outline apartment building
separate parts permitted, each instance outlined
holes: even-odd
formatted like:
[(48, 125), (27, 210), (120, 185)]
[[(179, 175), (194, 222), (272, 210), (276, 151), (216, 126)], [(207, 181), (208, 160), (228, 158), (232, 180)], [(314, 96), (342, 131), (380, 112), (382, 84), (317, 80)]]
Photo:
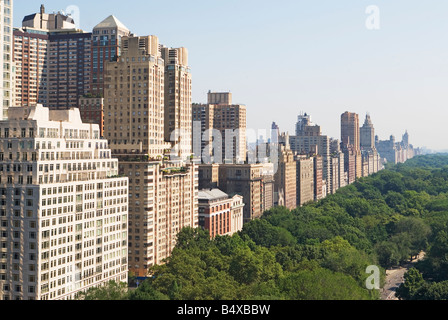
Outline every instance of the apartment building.
[(100, 136), (103, 137), (104, 135), (104, 98), (88, 94), (79, 98), (79, 108), (83, 122), (87, 123), (91, 123), (98, 124), (100, 128)]
[(105, 111), (104, 116), (105, 136), (110, 142), (112, 148), (116, 154), (147, 154), (154, 158), (162, 158), (166, 154), (166, 150), (171, 148), (171, 144), (165, 142), (164, 127), (165, 106), (164, 102), (165, 96), (165, 67), (159, 48), (159, 39), (155, 36), (147, 36), (143, 37), (122, 37), (122, 54), (117, 61), (106, 62), (105, 71)]
[(92, 51), (92, 55), (90, 75), (90, 93), (96, 96), (103, 97), (104, 95), (104, 78), (105, 62), (115, 60), (121, 55), (121, 39), (125, 36), (130, 36), (130, 32), (128, 28), (114, 16), (110, 15), (94, 27), (92, 33), (92, 43), (91, 47)]
[(48, 67), (48, 107), (52, 109), (61, 109), (78, 108), (79, 97), (89, 93), (91, 91), (90, 84), (91, 56), (92, 34), (74, 29), (68, 29), (66, 30), (58, 30), (49, 32)]
[(0, 83), (1, 87), (0, 92), (0, 119), (6, 119), (8, 113), (7, 112), (8, 108), (12, 106), (13, 88), (14, 83), (13, 80), (14, 75), (13, 52), (13, 0), (0, 0), (0, 19), (1, 23), (0, 34)]
[[(129, 270), (138, 277), (147, 277), (151, 266), (163, 264), (165, 259), (169, 257), (176, 244), (177, 234), (185, 227), (198, 227), (198, 167), (194, 162), (184, 161), (173, 155), (171, 151), (176, 143), (165, 142), (165, 62), (162, 58), (161, 48), (157, 36), (128, 37), (124, 36), (122, 40), (121, 54), (116, 61), (105, 62), (104, 119), (104, 135), (109, 141), (113, 154), (118, 157), (120, 165), (120, 174), (129, 177)], [(191, 122), (187, 126), (191, 129)], [(187, 125), (188, 120), (184, 124), (179, 125)]]
[(194, 104), (192, 121), (199, 124), (197, 129), (201, 128), (200, 133), (195, 133), (193, 142), (195, 155), (202, 158), (204, 163), (234, 163), (238, 164), (245, 163), (247, 158), (247, 139), (246, 135), (247, 125), (247, 106), (239, 104), (233, 104), (231, 93), (226, 93), (208, 92), (208, 104)]
[(169, 257), (176, 244), (177, 234), (185, 227), (197, 228), (199, 219), (198, 214), (198, 189), (197, 166), (192, 165), (180, 167), (179, 164), (156, 161), (148, 161), (145, 156), (135, 156), (131, 157), (119, 156), (120, 161), (119, 166), (121, 175), (129, 177), (129, 269), (135, 276), (144, 278), (148, 276), (150, 266), (163, 264), (165, 259)]
[(13, 105), (17, 107), (22, 106), (26, 107), (38, 104), (48, 106), (48, 54), (49, 38), (48, 33), (39, 30), (27, 27), (14, 29), (14, 49), (13, 58), (15, 65), (15, 77), (14, 100)]
[(128, 179), (118, 177), (118, 160), (113, 158), (107, 141), (100, 138), (98, 125), (83, 124), (78, 109), (50, 110), (40, 105), (30, 107), (9, 109), (8, 120), (0, 122), (0, 233), (0, 297), (4, 300), (53, 300), (74, 299), (77, 293), (110, 281), (127, 282), (128, 274), (127, 252), (128, 232)]
[(165, 63), (165, 96), (164, 101), (165, 105), (164, 112), (164, 120), (165, 141), (175, 145), (171, 156), (180, 158), (186, 160), (192, 155), (192, 76), (188, 61), (188, 50), (185, 48), (169, 48), (162, 46), (161, 51), (161, 56)]
[(296, 162), (297, 170), (296, 174), (297, 194), (296, 198), (297, 200), (297, 206), (302, 206), (310, 202), (314, 201), (315, 188), (314, 185), (314, 159), (311, 157), (302, 155), (298, 155), (296, 158)]
[(243, 211), (244, 205), (242, 196), (236, 195), (232, 197), (218, 189), (205, 189), (199, 191), (199, 226), (207, 230), (209, 230), (211, 238), (215, 238), (217, 236), (231, 236), (235, 233), (241, 231), (243, 227)]
[(279, 150), (279, 157), (278, 166), (274, 176), (275, 190), (276, 198), (275, 203), (280, 206), (283, 206), (291, 210), (295, 209), (297, 208), (296, 193), (297, 193), (296, 186), (296, 171), (297, 169), (294, 154), (291, 149), (289, 143), (289, 135), (282, 134), (280, 137), (280, 142), (278, 146)]

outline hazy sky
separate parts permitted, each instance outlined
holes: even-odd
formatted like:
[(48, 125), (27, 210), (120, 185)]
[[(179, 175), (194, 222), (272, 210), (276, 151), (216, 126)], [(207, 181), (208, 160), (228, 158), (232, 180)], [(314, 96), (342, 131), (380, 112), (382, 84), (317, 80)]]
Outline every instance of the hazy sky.
[[(288, 131), (293, 134), (297, 115), (302, 111), (311, 114), (313, 121), (322, 127), (323, 133), (340, 139), (340, 115), (346, 111), (359, 113), (362, 124), (368, 111), (380, 138), (385, 141), (392, 133), (400, 142), (403, 133), (408, 129), (412, 144), (435, 149), (448, 149), (448, 6), (448, 1), (434, 0), (419, 1), (411, 0), (310, 0), (306, 1), (290, 0), (267, 1), (263, 0), (173, 0), (169, 1), (117, 0), (56, 0), (15, 0), (14, 13), (14, 25), (19, 27), (24, 16), (38, 11), (41, 3), (45, 5), (47, 12), (63, 10), (72, 5), (79, 7), (79, 23), (81, 28), (88, 31), (112, 13), (136, 35), (157, 35), (163, 44), (170, 47), (188, 47), (193, 75), (193, 102), (206, 102), (207, 91), (232, 91), (235, 103), (248, 105), (248, 128), (255, 130), (269, 129), (273, 121), (278, 123), (281, 131)], [(371, 30), (365, 26), (372, 14), (365, 11), (372, 4), (379, 9), (379, 30)]]

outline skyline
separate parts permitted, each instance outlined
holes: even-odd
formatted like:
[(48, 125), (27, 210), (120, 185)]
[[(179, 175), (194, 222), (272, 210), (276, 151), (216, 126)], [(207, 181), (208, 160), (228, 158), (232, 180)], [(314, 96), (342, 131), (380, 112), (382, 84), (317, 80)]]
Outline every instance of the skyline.
[[(359, 113), (362, 124), (366, 113), (370, 114), (380, 140), (386, 140), (393, 134), (399, 142), (407, 129), (413, 146), (440, 150), (448, 148), (442, 138), (448, 133), (443, 121), (448, 112), (442, 107), (448, 98), (443, 86), (448, 65), (443, 58), (448, 52), (447, 44), (440, 42), (448, 23), (443, 15), (448, 5), (431, 1), (424, 3), (397, 1), (392, 4), (385, 1), (361, 2), (346, 1), (335, 3), (324, 1), (311, 4), (305, 1), (283, 1), (275, 7), (265, 1), (228, 1), (224, 3), (197, 1), (193, 3), (159, 4), (132, 1), (140, 11), (123, 10), (121, 1), (109, 1), (106, 10), (101, 2), (73, 1), (32, 1), (25, 6), (15, 6), (13, 26), (19, 27), (24, 16), (38, 11), (42, 3), (48, 12), (64, 10), (72, 4), (80, 9), (80, 28), (90, 32), (94, 26), (112, 13), (136, 35), (156, 35), (165, 46), (186, 47), (189, 51), (193, 77), (193, 103), (206, 102), (208, 91), (231, 91), (236, 102), (248, 106), (248, 128), (268, 130), (274, 121), (280, 126), (280, 130), (293, 134), (297, 117), (302, 111), (310, 114), (314, 122), (321, 126), (324, 134), (340, 139), (340, 115), (346, 111)], [(366, 8), (373, 4), (380, 9), (380, 30), (368, 30), (365, 25), (367, 19)], [(216, 19), (215, 11), (223, 19)], [(422, 111), (430, 121), (421, 116)]]

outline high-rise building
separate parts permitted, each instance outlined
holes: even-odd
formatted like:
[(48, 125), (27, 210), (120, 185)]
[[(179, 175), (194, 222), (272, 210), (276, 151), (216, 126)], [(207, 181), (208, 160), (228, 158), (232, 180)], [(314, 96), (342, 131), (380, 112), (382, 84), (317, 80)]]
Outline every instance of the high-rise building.
[(76, 29), (62, 29), (49, 32), (48, 67), (49, 80), (48, 81), (48, 106), (52, 109), (56, 109), (77, 108), (80, 97), (90, 92), (91, 50), (92, 34)]
[(279, 206), (283, 206), (291, 210), (292, 210), (297, 208), (296, 193), (296, 162), (294, 158), (294, 154), (291, 149), (289, 143), (289, 134), (281, 134), (278, 146), (279, 150), (279, 159), (277, 169), (274, 176), (275, 190), (276, 199), (275, 203)]
[(128, 248), (128, 178), (118, 176), (118, 160), (112, 157), (107, 141), (100, 138), (98, 125), (83, 124), (78, 110), (50, 110), (40, 105), (26, 108), (9, 108), (9, 120), (0, 121), (0, 169), (2, 173), (0, 183), (0, 218), (1, 222), (0, 293), (1, 299), (46, 300), (73, 299), (77, 293), (113, 280), (117, 282), (127, 282), (128, 274), (127, 252)]
[(76, 28), (75, 22), (72, 17), (61, 12), (47, 14), (42, 4), (40, 12), (28, 15), (22, 20), (22, 28), (14, 30), (14, 60), (16, 67), (16, 86), (14, 94), (14, 103), (18, 106), (29, 106), (38, 103), (53, 109), (61, 109), (78, 107), (78, 97), (90, 91), (89, 83), (90, 71), (90, 35)]
[(371, 118), (369, 114), (367, 114), (364, 124), (360, 129), (360, 145), (362, 154), (363, 168), (363, 175), (366, 176), (376, 173), (379, 169), (379, 159), (378, 152), (375, 145), (375, 130)]
[(178, 233), (185, 227), (197, 228), (199, 223), (198, 210), (198, 173), (196, 164), (187, 165), (165, 161), (148, 161), (146, 156), (131, 155), (127, 156), (119, 155), (119, 174), (129, 177), (129, 270), (137, 277), (147, 277), (149, 268), (154, 265), (161, 265), (171, 254), (176, 244)]
[(375, 148), (375, 131), (371, 118), (369, 114), (367, 114), (364, 124), (360, 129), (360, 148), (366, 150)]
[(244, 223), (246, 223), (261, 217), (263, 213), (263, 164), (223, 164), (219, 166), (219, 179), (218, 188), (230, 195), (237, 194), (243, 196), (243, 202), (245, 203), (244, 212)]
[(32, 106), (38, 104), (48, 106), (48, 57), (49, 37), (48, 33), (43, 31), (26, 27), (22, 28), (14, 29), (14, 52), (13, 57), (15, 65), (15, 73), (14, 106)]
[[(360, 131), (359, 116), (355, 113), (345, 112), (341, 117), (341, 134), (342, 150), (344, 153), (348, 153), (352, 154), (348, 157), (354, 157), (355, 165), (355, 179), (363, 176), (362, 163), (362, 157), (360, 143)], [(350, 181), (354, 181), (351, 176), (350, 174)], [(350, 161), (346, 161), (347, 166)]]
[(176, 144), (177, 149), (173, 151), (173, 155), (181, 158), (186, 159), (192, 155), (192, 77), (190, 68), (188, 64), (188, 50), (185, 48), (171, 48), (161, 47), (161, 56), (165, 63), (165, 97), (164, 101), (165, 105), (164, 123), (165, 137), (165, 141)]
[(353, 146), (355, 150), (360, 150), (360, 133), (359, 116), (355, 113), (345, 112), (341, 117), (341, 140), (343, 146), (349, 145)]
[[(194, 139), (193, 143), (194, 153), (197, 157), (202, 157), (203, 160), (209, 158), (210, 160), (204, 162), (229, 163), (245, 163), (247, 158), (247, 141), (246, 137), (247, 123), (247, 110), (246, 106), (238, 104), (233, 104), (231, 93), (220, 93), (208, 92), (208, 104), (193, 104), (192, 122), (199, 124), (200, 132), (193, 132)], [(211, 102), (219, 102), (215, 105)], [(199, 144), (202, 148), (199, 150)]]
[(314, 201), (318, 201), (326, 197), (326, 185), (323, 184), (323, 163), (322, 156), (316, 154), (313, 156), (314, 172)]
[[(129, 177), (129, 270), (138, 277), (147, 277), (149, 268), (154, 265), (163, 264), (165, 259), (169, 257), (176, 244), (178, 233), (185, 227), (198, 228), (198, 165), (173, 157), (171, 151), (174, 145), (165, 141), (165, 62), (162, 58), (159, 41), (156, 36), (129, 37), (125, 36), (122, 40), (121, 54), (116, 61), (105, 61), (104, 120), (104, 135), (109, 141), (113, 154), (118, 156), (121, 174)], [(192, 123), (182, 122), (191, 129)]]
[(145, 154), (155, 159), (162, 158), (166, 154), (166, 150), (171, 148), (171, 144), (165, 142), (164, 127), (165, 71), (164, 63), (159, 48), (159, 39), (155, 36), (144, 36), (140, 37), (122, 37), (122, 54), (116, 61), (106, 62), (105, 73), (105, 97), (104, 116), (105, 136), (109, 141), (115, 154)]
[(106, 62), (116, 60), (121, 54), (121, 42), (123, 37), (131, 35), (129, 29), (113, 15), (112, 14), (94, 27), (92, 33), (92, 43), (91, 47), (92, 53), (91, 52), (92, 59), (91, 63), (90, 80), (90, 91), (94, 96), (103, 97), (104, 95), (104, 74)]
[(298, 154), (303, 155), (320, 155), (322, 158), (322, 177), (323, 181), (318, 184), (322, 183), (324, 188), (328, 184), (328, 190), (332, 190), (331, 181), (331, 170), (330, 166), (331, 162), (330, 149), (330, 138), (322, 133), (321, 127), (313, 123), (309, 114), (305, 113), (298, 116), (298, 120), (296, 126), (296, 135), (290, 137), (290, 141), (291, 149)]
[(347, 174), (345, 171), (345, 164), (344, 159), (345, 159), (344, 155), (341, 151), (340, 141), (336, 139), (331, 139), (330, 142), (331, 164), (331, 169), (332, 171), (331, 176), (332, 182), (328, 185), (330, 189), (327, 191), (333, 195), (337, 190), (346, 186), (347, 184)]
[(297, 168), (296, 175), (297, 191), (296, 196), (297, 206), (302, 206), (309, 202), (313, 202), (315, 198), (314, 196), (315, 192), (314, 183), (314, 159), (311, 157), (303, 155), (297, 155), (296, 158), (296, 164)]
[(263, 213), (269, 210), (274, 207), (275, 182), (274, 177), (275, 171), (275, 167), (273, 163), (263, 163), (262, 180), (262, 211)]
[(35, 13), (25, 16), (22, 22), (22, 27), (27, 28), (44, 31), (67, 29), (76, 29), (76, 24), (72, 17), (61, 12), (53, 13), (45, 13), (45, 6), (41, 5), (39, 13)]
[(14, 85), (13, 80), (14, 69), (13, 56), (13, 0), (0, 0), (0, 42), (0, 83), (1, 87), (0, 92), (0, 120), (7, 118), (8, 108), (12, 106), (13, 89)]

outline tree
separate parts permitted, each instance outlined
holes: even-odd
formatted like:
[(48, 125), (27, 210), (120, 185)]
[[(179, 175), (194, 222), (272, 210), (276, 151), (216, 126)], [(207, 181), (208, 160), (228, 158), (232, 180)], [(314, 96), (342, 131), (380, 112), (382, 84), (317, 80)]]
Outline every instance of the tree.
[(247, 235), (257, 244), (265, 247), (282, 246), (289, 246), (294, 245), (296, 241), (289, 231), (285, 229), (280, 227), (276, 227), (272, 226), (269, 222), (264, 219), (258, 219), (252, 221), (244, 226), (242, 233)]
[(412, 268), (405, 274), (404, 278), (405, 282), (399, 286), (396, 292), (396, 296), (401, 300), (414, 300), (417, 298), (417, 294), (421, 288), (425, 283), (422, 275), (416, 268)]
[(79, 300), (93, 300), (108, 301), (112, 301), (127, 300), (128, 291), (127, 283), (118, 283), (114, 281), (110, 281), (104, 285), (95, 287), (89, 289), (85, 292), (80, 293), (77, 298)]
[(129, 300), (143, 300), (147, 301), (156, 300), (156, 301), (163, 300), (169, 300), (168, 296), (158, 291), (151, 285), (150, 280), (145, 280), (137, 289), (130, 291), (129, 296)]

